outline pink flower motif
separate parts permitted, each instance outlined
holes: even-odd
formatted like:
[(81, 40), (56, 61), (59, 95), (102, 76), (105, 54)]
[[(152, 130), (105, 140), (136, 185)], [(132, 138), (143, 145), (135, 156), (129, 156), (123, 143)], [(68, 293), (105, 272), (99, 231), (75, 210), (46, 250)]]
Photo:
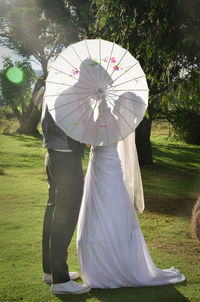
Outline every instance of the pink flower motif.
[(113, 70), (118, 71), (119, 69), (119, 68), (116, 64), (113, 68)]
[(110, 59), (111, 63), (116, 63), (116, 59), (113, 57)]
[(72, 72), (73, 75), (77, 75), (79, 72), (79, 70), (75, 69), (73, 69)]
[(82, 118), (81, 121), (84, 126), (86, 123), (86, 122), (85, 118)]
[(105, 63), (108, 62), (108, 57), (104, 57), (106, 58), (103, 58), (103, 60)]

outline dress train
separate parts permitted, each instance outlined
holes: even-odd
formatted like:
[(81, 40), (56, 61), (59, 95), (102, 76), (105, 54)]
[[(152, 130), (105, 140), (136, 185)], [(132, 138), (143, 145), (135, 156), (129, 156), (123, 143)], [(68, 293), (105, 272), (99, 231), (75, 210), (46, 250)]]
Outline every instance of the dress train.
[(124, 183), (120, 159), (117, 150), (117, 144), (100, 147), (95, 147), (91, 149), (90, 158), (85, 181), (84, 191), (78, 224), (77, 237), (77, 243), (79, 263), (83, 281), (88, 284), (93, 288), (108, 288), (129, 287), (162, 285), (184, 281), (185, 277), (178, 270), (173, 267), (169, 269), (160, 269), (156, 267), (149, 253), (142, 233), (139, 224), (135, 210)]

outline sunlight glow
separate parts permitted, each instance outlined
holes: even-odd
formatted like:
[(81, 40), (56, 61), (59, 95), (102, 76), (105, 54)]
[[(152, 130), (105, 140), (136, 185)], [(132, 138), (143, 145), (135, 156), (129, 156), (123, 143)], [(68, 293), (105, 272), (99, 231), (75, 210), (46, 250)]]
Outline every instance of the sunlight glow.
[(6, 74), (7, 77), (9, 81), (16, 84), (20, 84), (23, 81), (24, 75), (23, 69), (22, 71), (20, 68), (14, 67), (10, 67), (12, 68), (9, 68)]

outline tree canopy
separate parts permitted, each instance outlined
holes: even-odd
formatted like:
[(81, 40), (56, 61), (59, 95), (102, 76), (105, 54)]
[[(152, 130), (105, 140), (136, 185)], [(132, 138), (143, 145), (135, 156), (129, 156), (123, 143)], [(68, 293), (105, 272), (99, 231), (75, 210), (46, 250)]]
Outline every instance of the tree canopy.
[[(145, 153), (140, 162), (151, 162), (150, 147), (151, 122), (161, 111), (163, 96), (170, 92), (172, 97), (178, 86), (183, 77), (195, 67), (199, 73), (200, 51), (200, 1), (193, 0), (189, 1), (183, 0), (162, 0), (158, 1), (154, 0), (110, 0), (112, 1), (97, 0), (95, 2), (97, 9), (97, 17), (94, 31), (94, 35), (110, 40), (114, 41), (130, 51), (139, 61), (146, 74), (150, 91), (149, 103), (147, 116), (139, 126), (136, 132), (137, 146), (140, 146), (139, 155)], [(146, 149), (144, 153), (142, 150)]]
[[(28, 59), (33, 58), (40, 64), (43, 72), (42, 76), (36, 79), (34, 88), (32, 92), (31, 105), (32, 110), (37, 111), (35, 104), (38, 93), (44, 85), (48, 70), (48, 63), (66, 46), (82, 38), (84, 32), (78, 21), (78, 8), (75, 14), (75, 7), (66, 1), (52, 1), (46, 0), (42, 1), (34, 0), (7, 0), (0, 5), (2, 9), (0, 15), (1, 20), (0, 35), (0, 44), (14, 50), (16, 52), (24, 58)], [(29, 129), (30, 120), (27, 120), (27, 126)], [(34, 118), (35, 128), (37, 125)], [(37, 124), (40, 119), (37, 113), (38, 119)], [(85, 16), (81, 17), (84, 21)], [(29, 131), (24, 128), (25, 132)]]
[[(7, 46), (27, 58), (34, 57), (42, 66), (44, 77), (39, 79), (38, 90), (43, 86), (47, 71), (48, 62), (52, 59), (66, 46), (84, 38), (103, 38), (107, 40), (114, 41), (130, 51), (139, 61), (146, 74), (150, 91), (150, 97), (147, 115), (137, 130), (139, 139), (137, 145), (144, 149), (146, 144), (145, 154), (150, 154), (150, 143), (151, 123), (154, 117), (167, 116), (168, 105), (171, 109), (170, 118), (177, 116), (172, 114), (172, 107), (175, 111), (180, 105), (197, 111), (198, 106), (191, 107), (191, 103), (198, 103), (198, 93), (194, 94), (193, 84), (196, 78), (195, 87), (198, 87), (200, 64), (200, 0), (112, 0), (108, 1), (102, 0), (93, 1), (89, 0), (7, 0), (1, 3), (1, 12), (0, 43)], [(147, 156), (147, 160), (143, 157), (142, 162), (151, 162), (151, 156)]]
[(0, 37), (1, 37), (1, 44), (6, 46), (9, 48), (14, 50), (24, 57), (29, 58), (32, 56), (40, 63), (45, 77), (47, 74), (47, 65), (49, 60), (57, 55), (62, 49), (66, 45), (77, 40), (79, 37), (73, 22), (74, 17), (70, 10), (66, 7), (58, 12), (57, 12), (56, 16), (58, 20), (65, 18), (65, 26), (59, 22), (52, 22), (52, 20), (46, 16), (43, 8), (38, 5), (38, 0), (7, 0), (5, 6), (6, 15), (3, 19)]
[(17, 61), (13, 63), (9, 58), (4, 58), (4, 64), (3, 69), (0, 75), (0, 81), (1, 95), (4, 102), (13, 112), (16, 118), (18, 119), (20, 126), (17, 130), (18, 133), (29, 133), (36, 134), (39, 114), (37, 110), (34, 108), (33, 95), (31, 87), (35, 81), (36, 76), (31, 66), (30, 62), (26, 59), (21, 61)]

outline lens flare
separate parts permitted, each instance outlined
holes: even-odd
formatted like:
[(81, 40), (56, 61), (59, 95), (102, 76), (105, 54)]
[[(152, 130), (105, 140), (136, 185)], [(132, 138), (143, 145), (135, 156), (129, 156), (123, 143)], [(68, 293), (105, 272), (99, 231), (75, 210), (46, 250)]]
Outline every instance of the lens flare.
[(24, 76), (24, 72), (19, 68), (15, 67), (11, 67), (11, 69), (10, 67), (6, 73), (6, 75), (9, 81), (16, 84), (20, 84), (23, 80)]

